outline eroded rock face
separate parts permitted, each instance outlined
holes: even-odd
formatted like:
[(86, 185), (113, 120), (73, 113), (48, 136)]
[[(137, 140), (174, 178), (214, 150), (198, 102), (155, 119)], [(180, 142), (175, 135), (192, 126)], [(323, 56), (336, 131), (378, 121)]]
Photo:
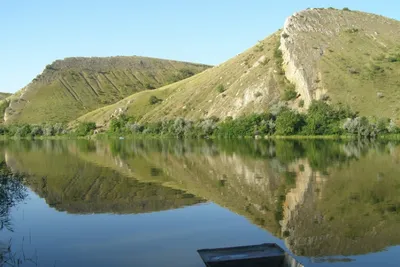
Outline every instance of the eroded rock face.
[(304, 101), (306, 107), (308, 107), (313, 99), (321, 99), (330, 89), (320, 81), (324, 78), (319, 65), (323, 59), (331, 45), (335, 42), (335, 49), (346, 50), (346, 44), (342, 44), (338, 47), (337, 39), (339, 35), (352, 30), (356, 33), (360, 33), (363, 38), (367, 38), (374, 42), (377, 46), (386, 47), (387, 45), (386, 41), (393, 36), (398, 36), (400, 32), (397, 21), (392, 20), (376, 15), (353, 11), (346, 11), (331, 9), (309, 9), (294, 14), (286, 20), (280, 39), (281, 43), (280, 47), (283, 56), (285, 73), (288, 80), (296, 85), (296, 89)]

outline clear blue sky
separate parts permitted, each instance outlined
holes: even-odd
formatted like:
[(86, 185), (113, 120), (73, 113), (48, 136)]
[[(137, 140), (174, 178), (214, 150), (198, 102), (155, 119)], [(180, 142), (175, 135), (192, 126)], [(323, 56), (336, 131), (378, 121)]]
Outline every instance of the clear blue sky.
[(310, 7), (325, 7), (348, 8), (379, 14), (400, 20), (400, 0), (369, 1), (365, 0), (272, 0), (157, 0), (96, 0), (0, 0), (0, 91), (15, 92), (28, 83), (50, 63), (55, 60), (73, 56), (97, 56), (138, 55), (204, 63), (216, 65), (243, 51), (283, 26), (285, 18), (297, 11)]

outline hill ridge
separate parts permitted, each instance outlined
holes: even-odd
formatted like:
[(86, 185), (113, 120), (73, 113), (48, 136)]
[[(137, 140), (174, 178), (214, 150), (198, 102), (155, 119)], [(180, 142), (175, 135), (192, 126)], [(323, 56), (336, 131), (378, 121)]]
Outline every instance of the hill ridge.
[(26, 86), (6, 100), (7, 107), (4, 113), (4, 121), (8, 123), (68, 122), (92, 110), (118, 101), (136, 92), (144, 90), (152, 90), (161, 86), (187, 78), (210, 67), (209, 65), (195, 64), (178, 61), (134, 56), (118, 56), (114, 57), (74, 57), (57, 60), (46, 66), (44, 70)]

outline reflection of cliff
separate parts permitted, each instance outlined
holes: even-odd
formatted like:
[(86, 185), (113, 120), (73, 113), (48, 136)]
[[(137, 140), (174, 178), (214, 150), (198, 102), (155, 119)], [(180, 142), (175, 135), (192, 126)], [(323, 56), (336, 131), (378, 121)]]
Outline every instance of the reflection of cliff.
[(39, 195), (44, 198), (49, 205), (59, 210), (75, 213), (140, 213), (172, 209), (201, 202), (202, 200), (182, 191), (151, 183), (142, 183), (132, 178), (128, 178), (111, 169), (102, 167), (83, 161), (70, 153), (65, 149), (66, 143), (59, 142), (58, 149), (46, 149), (52, 141), (34, 141), (36, 149), (32, 149), (32, 145), (27, 149), (23, 149), (20, 144), (10, 145), (5, 154), (7, 163), (14, 172), (21, 172), (27, 174), (29, 186)]
[[(302, 193), (303, 197), (300, 203), (285, 221), (286, 234), (289, 235), (286, 239), (287, 246), (297, 255), (312, 256), (345, 255), (363, 254), (378, 251), (392, 245), (400, 245), (400, 234), (398, 230), (400, 223), (400, 163), (393, 160), (393, 153), (389, 154), (386, 146), (379, 146), (360, 154), (360, 158), (356, 161), (352, 161), (350, 166), (339, 168), (329, 168), (323, 179), (325, 183), (321, 184), (321, 178), (315, 175), (311, 175), (309, 185)], [(346, 146), (347, 152), (350, 146)]]

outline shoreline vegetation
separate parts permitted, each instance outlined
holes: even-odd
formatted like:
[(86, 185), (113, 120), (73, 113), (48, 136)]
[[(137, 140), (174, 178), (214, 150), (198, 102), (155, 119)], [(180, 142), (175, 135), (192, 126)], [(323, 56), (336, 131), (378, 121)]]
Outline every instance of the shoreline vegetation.
[(341, 104), (331, 105), (321, 100), (311, 103), (307, 113), (300, 113), (291, 109), (280, 103), (272, 107), (269, 112), (244, 116), (236, 118), (228, 117), (223, 120), (214, 117), (193, 121), (182, 118), (152, 122), (141, 123), (133, 117), (129, 117), (122, 114), (117, 118), (113, 118), (110, 122), (107, 130), (97, 128), (95, 122), (81, 122), (74, 128), (69, 128), (67, 124), (63, 123), (35, 125), (26, 124), (20, 125), (0, 125), (0, 139), (54, 139), (97, 138), (175, 138), (182, 139), (186, 138), (199, 139), (236, 139), (243, 138), (266, 139), (377, 139), (400, 140), (400, 128), (391, 120), (387, 118), (369, 118), (362, 116)]

